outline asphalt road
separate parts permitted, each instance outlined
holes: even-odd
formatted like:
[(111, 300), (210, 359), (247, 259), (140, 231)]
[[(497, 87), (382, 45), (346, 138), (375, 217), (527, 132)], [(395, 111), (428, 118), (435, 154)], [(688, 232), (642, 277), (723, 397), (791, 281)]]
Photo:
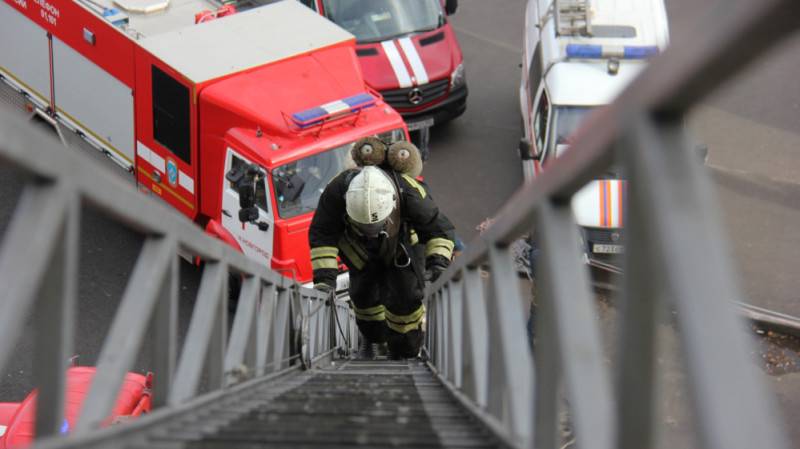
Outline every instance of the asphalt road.
[[(797, 157), (800, 147), (800, 37), (778, 49), (731, 84), (705, 100), (690, 119), (697, 137), (709, 145), (709, 166), (719, 189), (718, 197), (736, 263), (741, 269), (741, 282), (750, 301), (800, 316), (800, 276), (796, 276), (795, 261), (800, 253), (800, 233), (792, 232), (800, 222), (800, 164)], [(461, 0), (459, 11), (451, 19), (464, 50), (470, 94), (467, 112), (460, 118), (432, 132), (431, 155), (423, 173), (441, 207), (456, 225), (460, 236), (467, 241), (477, 236), (476, 226), (495, 213), (523, 181), (516, 148), (520, 134), (517, 93), (524, 9), (524, 0)], [(82, 364), (94, 363), (140, 246), (142, 237), (107, 220), (89, 209), (84, 214), (81, 269), (79, 323), (76, 346)], [(0, 377), (0, 400), (20, 400), (30, 388), (30, 341), (23, 338), (11, 368)], [(714, 17), (701, 11), (710, 7), (711, 0), (667, 0), (673, 37), (684, 33), (698, 17)], [(184, 328), (189, 321), (193, 294), (199, 281), (199, 270), (182, 263), (180, 320)], [(0, 231), (11, 215), (17, 184), (6, 166), (0, 170)], [(794, 398), (800, 389), (783, 387), (782, 400), (787, 408), (800, 409)], [(135, 367), (145, 371), (149, 364), (148, 354), (142, 354)]]
[[(714, 91), (693, 114), (689, 122), (696, 136), (709, 145), (708, 165), (717, 184), (721, 215), (730, 239), (735, 263), (741, 274), (740, 282), (748, 302), (800, 317), (800, 278), (795, 267), (800, 254), (800, 234), (794, 232), (800, 223), (800, 75), (800, 35), (796, 35), (759, 59), (731, 82)], [(673, 41), (693, 27), (711, 22), (725, 12), (731, 2), (707, 0), (667, 0)]]
[(501, 1), (461, 0), (458, 11), (451, 19), (464, 53), (467, 82), (470, 90), (467, 109), (463, 116), (441, 127), (434, 128), (431, 134), (431, 154), (423, 174), (440, 206), (453, 221), (461, 238), (467, 241), (477, 235), (476, 227), (484, 220), (494, 215), (507, 199), (522, 183), (522, 170), (516, 151), (521, 133), (518, 94), (518, 89), (524, 21), (524, 1)]

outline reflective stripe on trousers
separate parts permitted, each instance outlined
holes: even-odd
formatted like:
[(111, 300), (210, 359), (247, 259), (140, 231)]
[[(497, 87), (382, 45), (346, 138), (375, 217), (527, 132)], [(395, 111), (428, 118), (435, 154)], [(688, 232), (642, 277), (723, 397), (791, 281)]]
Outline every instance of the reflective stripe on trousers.
[(396, 315), (387, 310), (385, 312), (386, 319), (388, 327), (398, 333), (404, 334), (410, 331), (419, 329), (426, 310), (423, 304), (420, 307), (411, 313), (406, 315)]

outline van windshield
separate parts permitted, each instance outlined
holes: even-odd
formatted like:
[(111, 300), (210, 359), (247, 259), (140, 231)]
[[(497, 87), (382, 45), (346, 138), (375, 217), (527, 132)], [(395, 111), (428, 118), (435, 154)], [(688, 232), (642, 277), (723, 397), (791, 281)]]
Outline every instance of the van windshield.
[[(595, 107), (577, 106), (554, 106), (553, 111), (552, 128), (547, 148), (548, 154), (553, 154), (556, 158), (562, 155), (569, 147), (572, 144), (575, 137), (574, 133), (578, 130), (584, 120)], [(600, 177), (603, 179), (615, 179), (620, 177), (620, 171), (616, 166), (612, 166)], [(549, 152), (555, 150), (553, 153)]]
[[(278, 215), (282, 218), (291, 218), (309, 212), (313, 212), (317, 207), (320, 196), (329, 182), (343, 170), (355, 167), (350, 151), (354, 142), (351, 142), (280, 166), (272, 170), (272, 181), (275, 194)], [(405, 132), (401, 129), (396, 129), (376, 136), (388, 143), (405, 139)]]
[(573, 135), (583, 121), (593, 109), (592, 107), (574, 106), (554, 106), (553, 111), (553, 127), (551, 131), (551, 136), (548, 149), (551, 150), (561, 145), (568, 145), (572, 143)]
[(332, 21), (355, 35), (359, 43), (376, 42), (397, 38), (414, 33), (435, 30), (444, 23), (444, 13), (439, 0), (324, 0), (325, 15)]

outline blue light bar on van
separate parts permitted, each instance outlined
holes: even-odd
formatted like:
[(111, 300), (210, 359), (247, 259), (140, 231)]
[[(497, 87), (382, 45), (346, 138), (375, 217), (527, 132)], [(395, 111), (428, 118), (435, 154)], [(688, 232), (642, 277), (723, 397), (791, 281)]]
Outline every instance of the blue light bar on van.
[(566, 54), (567, 58), (593, 59), (606, 59), (610, 58), (627, 59), (645, 59), (658, 54), (660, 49), (656, 46), (618, 46), (585, 44), (568, 44), (566, 47)]
[(294, 124), (303, 129), (316, 125), (332, 118), (355, 113), (375, 105), (377, 99), (368, 93), (363, 93), (298, 112), (294, 113), (291, 117)]

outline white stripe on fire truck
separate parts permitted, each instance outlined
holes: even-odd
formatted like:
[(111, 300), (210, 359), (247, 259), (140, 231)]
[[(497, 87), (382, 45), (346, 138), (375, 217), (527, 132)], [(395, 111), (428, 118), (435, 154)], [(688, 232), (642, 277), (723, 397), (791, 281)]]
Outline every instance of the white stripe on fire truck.
[(410, 75), (400, 54), (394, 42), (395, 41), (383, 41), (381, 44), (392, 67), (399, 84), (400, 89), (412, 86)]
[(164, 159), (159, 155), (155, 152), (150, 149), (140, 141), (137, 141), (137, 154), (143, 159), (162, 172), (162, 173), (166, 171), (166, 164)]
[(180, 186), (181, 186), (192, 194), (194, 194), (194, 180), (189, 175), (182, 171), (179, 171), (178, 182)]
[(416, 48), (414, 44), (409, 37), (405, 37), (398, 40), (398, 41), (410, 64), (415, 76), (417, 85), (427, 84), (429, 82), (429, 78), (427, 72)]
[(139, 141), (137, 141), (137, 155), (143, 159), (149, 162), (149, 155), (151, 151), (149, 148)]

